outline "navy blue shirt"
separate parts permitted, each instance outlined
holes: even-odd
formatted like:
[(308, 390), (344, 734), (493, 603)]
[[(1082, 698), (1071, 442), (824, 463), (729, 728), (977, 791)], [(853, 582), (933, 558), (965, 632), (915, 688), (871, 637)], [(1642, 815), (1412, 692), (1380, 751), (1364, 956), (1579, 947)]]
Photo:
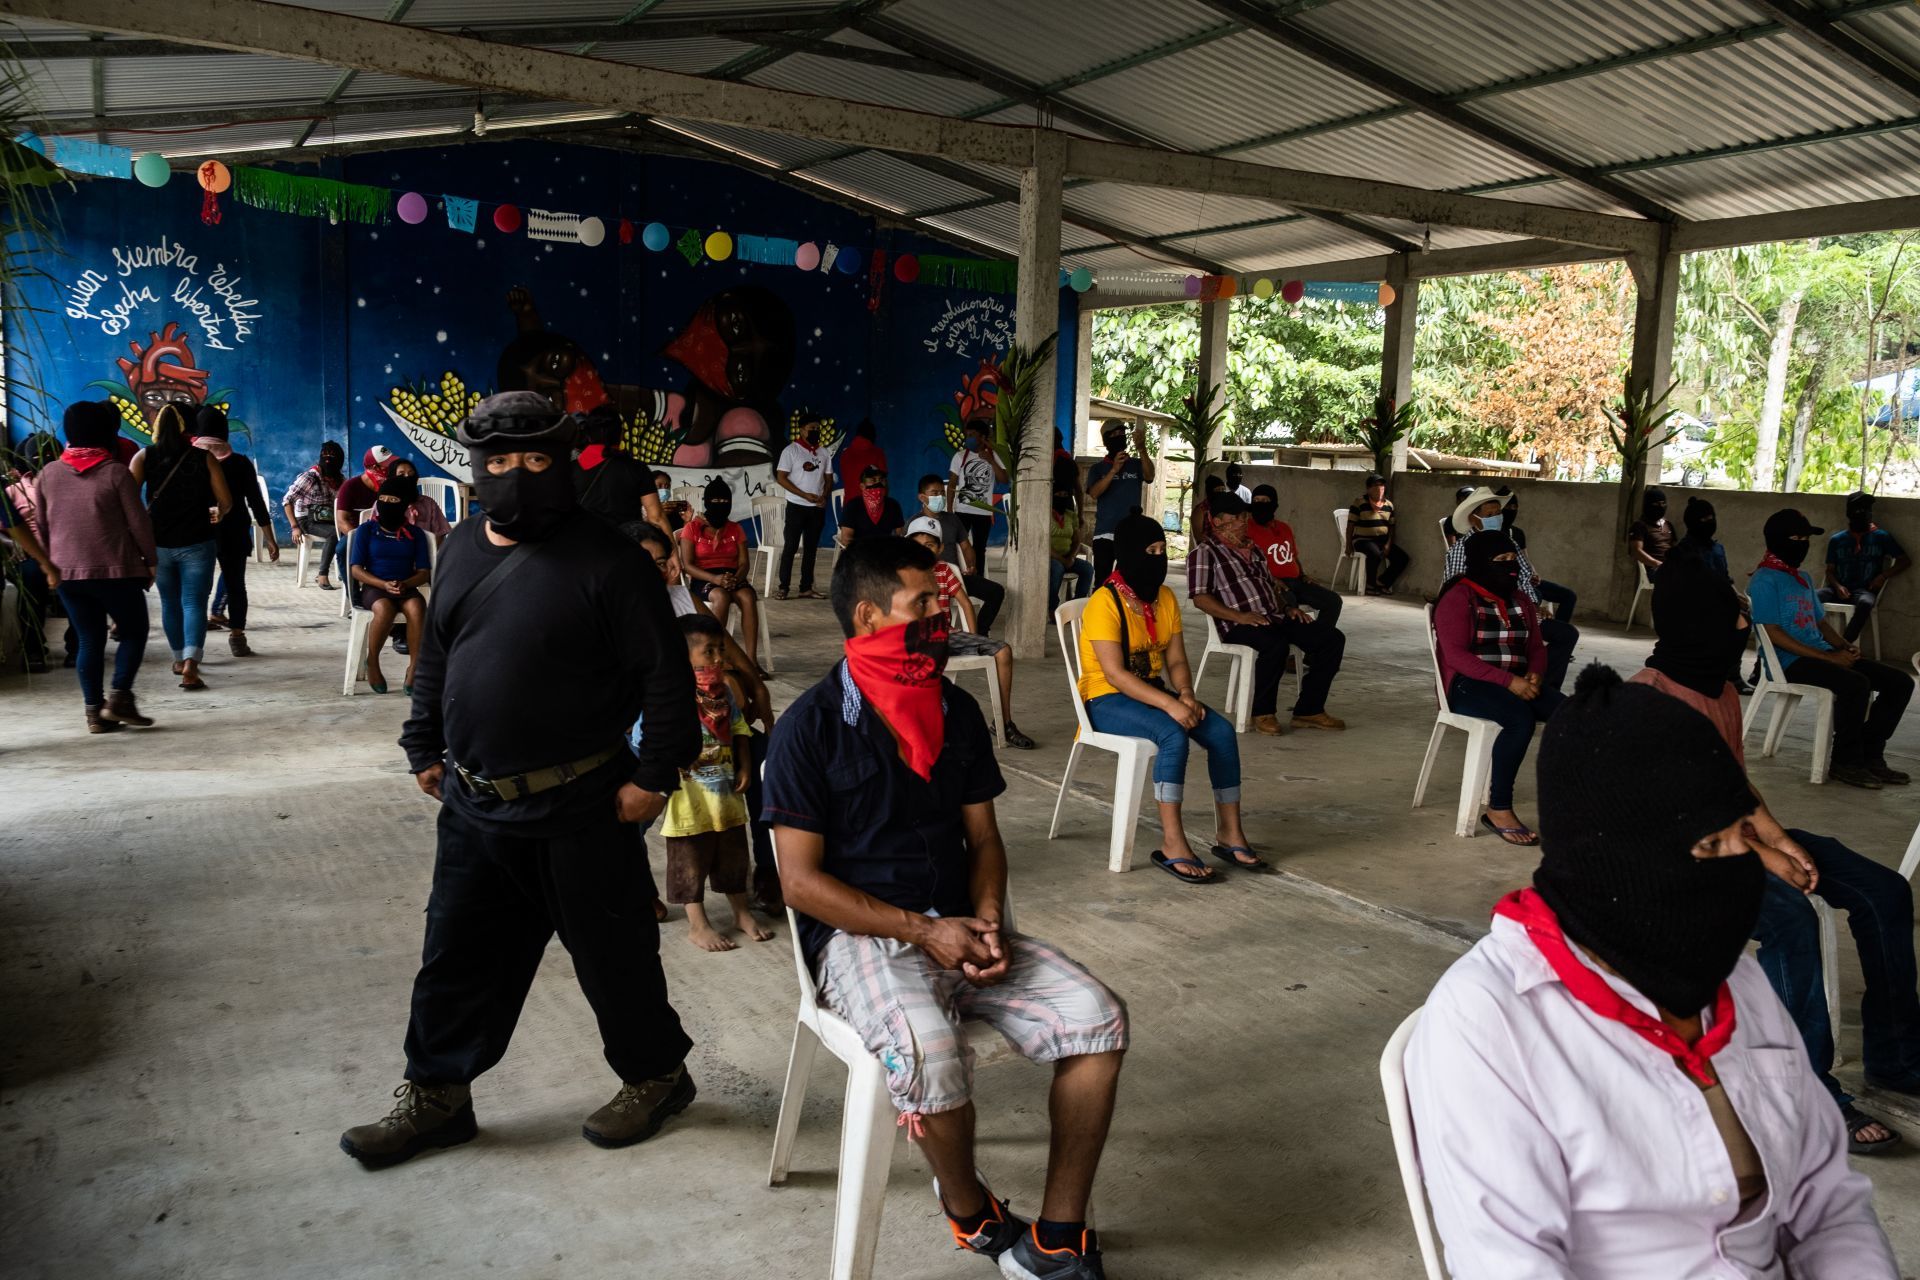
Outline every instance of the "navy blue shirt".
[(1891, 533), (1876, 526), (1863, 535), (1856, 535), (1851, 529), (1842, 529), (1830, 536), (1825, 560), (1838, 582), (1850, 591), (1867, 589), (1870, 582), (1883, 571), (1892, 559), (1904, 556), (1904, 551)]
[[(929, 780), (922, 779), (902, 762), (894, 736), (864, 701), (842, 662), (787, 709), (772, 730), (765, 767), (761, 821), (821, 834), (825, 842), (823, 872), (896, 908), (951, 917), (972, 915), (972, 859), (963, 834), (962, 808), (996, 798), (1005, 788), (983, 716), (973, 698), (947, 680), (942, 685), (946, 715), (944, 743)], [(804, 953), (814, 963), (834, 931), (830, 926), (798, 914)]]
[[(1112, 534), (1120, 521), (1141, 505), (1144, 481), (1144, 467), (1139, 456), (1130, 454), (1111, 484), (1096, 499), (1095, 537)], [(1089, 487), (1113, 474), (1112, 458), (1108, 457), (1090, 465), (1087, 481)]]

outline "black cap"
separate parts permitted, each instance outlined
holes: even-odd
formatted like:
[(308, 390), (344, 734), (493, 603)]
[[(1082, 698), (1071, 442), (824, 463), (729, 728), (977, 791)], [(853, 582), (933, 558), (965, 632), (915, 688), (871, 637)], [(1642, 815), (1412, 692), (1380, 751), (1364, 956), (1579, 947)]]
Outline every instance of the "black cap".
[(1214, 517), (1241, 515), (1248, 513), (1248, 506), (1233, 491), (1223, 488), (1209, 495), (1207, 501), (1211, 513)]
[(1857, 490), (1848, 495), (1845, 501), (1845, 510), (1850, 515), (1860, 510), (1871, 510), (1875, 502), (1874, 495), (1863, 491)]
[(548, 397), (538, 392), (522, 390), (499, 393), (481, 400), (458, 429), (457, 438), (462, 445), (483, 454), (497, 454), (528, 450), (565, 454), (574, 443), (578, 430), (576, 419), (557, 411)]
[(1371, 487), (1377, 485), (1385, 486), (1386, 481), (1379, 473), (1371, 472), (1366, 475), (1363, 487)]
[(215, 438), (223, 440), (229, 439), (230, 435), (229, 421), (227, 415), (218, 407), (204, 404), (195, 411), (190, 433), (194, 438)]
[(1825, 530), (1810, 523), (1802, 513), (1795, 509), (1790, 508), (1779, 511), (1768, 517), (1763, 527), (1763, 539), (1770, 545), (1777, 541), (1796, 537), (1823, 534)]

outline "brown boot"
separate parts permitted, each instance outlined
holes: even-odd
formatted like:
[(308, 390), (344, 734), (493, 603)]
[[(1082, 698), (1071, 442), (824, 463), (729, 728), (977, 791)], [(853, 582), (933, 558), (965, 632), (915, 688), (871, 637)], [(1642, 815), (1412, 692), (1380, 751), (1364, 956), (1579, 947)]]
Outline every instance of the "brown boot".
[(140, 727), (151, 727), (154, 723), (153, 719), (140, 714), (131, 690), (115, 690), (109, 692), (102, 714), (106, 720), (119, 724)]
[(244, 633), (236, 630), (229, 633), (229, 648), (233, 656), (239, 657), (252, 656), (252, 651)]
[(94, 734), (117, 732), (122, 728), (121, 724), (104, 716), (102, 707), (95, 706), (85, 707), (85, 719), (88, 732)]
[(696, 1086), (683, 1064), (670, 1076), (637, 1083), (626, 1083), (610, 1102), (590, 1115), (583, 1126), (582, 1133), (589, 1142), (604, 1148), (620, 1148), (643, 1141), (657, 1133), (667, 1119), (685, 1110), (697, 1094)]
[(370, 1169), (383, 1168), (406, 1161), (423, 1151), (462, 1144), (476, 1137), (477, 1131), (468, 1085), (421, 1086), (409, 1081), (393, 1091), (398, 1103), (389, 1115), (377, 1122), (348, 1129), (340, 1138), (341, 1149)]

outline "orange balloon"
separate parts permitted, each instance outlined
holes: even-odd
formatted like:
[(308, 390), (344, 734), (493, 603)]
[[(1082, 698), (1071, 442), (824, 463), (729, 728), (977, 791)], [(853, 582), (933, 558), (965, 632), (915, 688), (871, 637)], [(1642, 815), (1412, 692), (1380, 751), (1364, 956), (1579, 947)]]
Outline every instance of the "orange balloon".
[(200, 165), (197, 170), (197, 181), (204, 190), (217, 194), (227, 191), (231, 187), (232, 175), (227, 166), (216, 160), (208, 160)]
[(1225, 299), (1234, 296), (1238, 289), (1236, 278), (1229, 276), (1221, 276), (1219, 285), (1218, 298)]
[(1382, 282), (1379, 288), (1378, 298), (1380, 305), (1384, 307), (1392, 305), (1397, 295), (1391, 285)]

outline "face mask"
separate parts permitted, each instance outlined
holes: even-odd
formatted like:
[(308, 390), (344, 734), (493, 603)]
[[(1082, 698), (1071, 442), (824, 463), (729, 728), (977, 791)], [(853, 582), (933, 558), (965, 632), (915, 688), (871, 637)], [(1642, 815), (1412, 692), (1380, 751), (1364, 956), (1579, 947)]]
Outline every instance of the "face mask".
[(898, 740), (906, 765), (928, 781), (944, 744), (944, 715), (941, 675), (947, 663), (949, 631), (946, 615), (939, 614), (846, 640), (847, 672), (858, 690), (884, 718)]
[(382, 529), (391, 532), (399, 531), (406, 523), (406, 505), (396, 501), (377, 502), (375, 512), (377, 522)]
[(1109, 455), (1122, 451), (1125, 447), (1125, 437), (1121, 433), (1103, 437), (1103, 442)]
[(699, 717), (707, 733), (718, 741), (730, 741), (730, 708), (725, 681), (725, 669), (720, 666), (707, 667), (695, 667), (696, 705)]
[(1871, 511), (1861, 511), (1848, 514), (1848, 528), (1855, 533), (1864, 533), (1870, 530), (1873, 524), (1873, 516)]
[(485, 470), (485, 457), (475, 458), (474, 492), (494, 530), (515, 541), (539, 541), (553, 534), (576, 505), (570, 470), (556, 465), (536, 474), (521, 466), (496, 475)]
[(1504, 514), (1496, 514), (1491, 516), (1480, 517), (1480, 528), (1484, 531), (1499, 531), (1504, 525)]
[(1806, 560), (1810, 547), (1809, 541), (1803, 540), (1788, 540), (1779, 548), (1769, 548), (1778, 558), (1790, 566), (1797, 568)]
[(927, 509), (934, 513), (942, 513), (945, 509), (945, 495), (936, 493), (931, 495), (924, 499)]
[(1143, 601), (1150, 603), (1155, 601), (1165, 580), (1167, 569), (1167, 558), (1164, 552), (1156, 555), (1143, 550), (1116, 550), (1115, 566), (1129, 587)]
[(1272, 502), (1256, 501), (1251, 506), (1252, 518), (1257, 524), (1266, 525), (1273, 520), (1276, 508)]
[(1667, 507), (1665, 501), (1647, 503), (1644, 508), (1644, 519), (1649, 523), (1656, 523), (1665, 518)]
[(804, 442), (810, 446), (816, 446), (820, 438), (820, 433), (817, 429), (809, 428), (804, 434)]
[(1690, 536), (1700, 541), (1711, 542), (1715, 537), (1717, 530), (1717, 516), (1699, 517), (1690, 522), (1688, 526)]
[(1516, 561), (1493, 561), (1484, 566), (1469, 570), (1465, 576), (1471, 581), (1496, 595), (1510, 600), (1517, 590), (1519, 582), (1519, 569)]
[(1064, 514), (1073, 510), (1075, 506), (1073, 495), (1069, 493), (1056, 493), (1053, 498), (1053, 511)]
[(717, 528), (725, 524), (730, 520), (731, 502), (708, 502), (704, 507), (706, 521), (709, 526)]
[(671, 490), (667, 487), (656, 487), (656, 493), (657, 497), (663, 504), (671, 500)]
[(344, 459), (329, 454), (321, 456), (319, 460), (319, 470), (322, 474), (331, 478), (339, 478), (343, 473)]

